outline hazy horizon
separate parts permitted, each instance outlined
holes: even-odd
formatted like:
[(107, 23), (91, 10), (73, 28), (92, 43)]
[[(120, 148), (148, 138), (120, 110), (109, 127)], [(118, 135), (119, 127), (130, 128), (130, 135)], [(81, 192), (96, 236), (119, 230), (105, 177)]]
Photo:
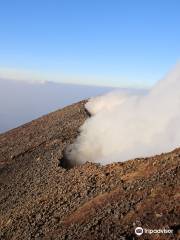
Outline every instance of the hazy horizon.
[[(75, 84), (54, 83), (49, 81), (45, 82), (17, 81), (6, 79), (0, 79), (0, 133), (9, 130), (32, 120), (48, 113), (64, 107), (84, 99), (99, 95), (104, 94), (116, 88), (104, 87), (90, 86)], [(121, 91), (129, 91), (133, 89), (128, 89), (122, 88)], [(140, 89), (135, 89), (132, 91), (143, 91)]]
[(48, 82), (43, 83), (39, 82), (20, 81), (16, 80), (16, 81), (8, 79), (0, 79), (0, 133), (4, 132), (35, 119), (39, 117), (48, 113), (64, 107), (71, 104), (90, 97), (105, 93), (112, 88), (98, 87), (68, 84)]

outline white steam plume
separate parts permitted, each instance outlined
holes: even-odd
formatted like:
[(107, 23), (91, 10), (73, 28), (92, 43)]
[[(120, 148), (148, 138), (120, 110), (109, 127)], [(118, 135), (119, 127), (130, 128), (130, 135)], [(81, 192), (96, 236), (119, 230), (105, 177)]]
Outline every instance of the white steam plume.
[(158, 154), (172, 150), (175, 148), (180, 146), (180, 63), (164, 79), (160, 81), (146, 94), (137, 95), (117, 93), (112, 93), (92, 99), (86, 104), (86, 109), (93, 115), (89, 119), (88, 118), (80, 129), (80, 134), (74, 143), (67, 148), (66, 155), (73, 165), (83, 164), (87, 161), (105, 164), (114, 162), (123, 161), (133, 158), (142, 157)]

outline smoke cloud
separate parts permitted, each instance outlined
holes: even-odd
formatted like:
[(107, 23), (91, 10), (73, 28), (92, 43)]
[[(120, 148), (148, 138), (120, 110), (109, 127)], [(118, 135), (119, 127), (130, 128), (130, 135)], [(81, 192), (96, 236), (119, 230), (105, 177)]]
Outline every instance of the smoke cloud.
[(67, 157), (73, 165), (78, 165), (86, 162), (87, 161), (104, 164), (121, 161), (125, 161), (129, 159), (140, 157), (145, 157), (170, 151), (180, 146), (180, 64), (178, 64), (165, 78), (160, 81), (150, 90), (146, 94), (128, 93), (124, 94), (116, 92), (111, 93), (91, 99), (85, 106), (92, 116), (88, 119), (85, 122), (80, 129), (80, 134), (74, 143), (67, 148), (66, 153)]

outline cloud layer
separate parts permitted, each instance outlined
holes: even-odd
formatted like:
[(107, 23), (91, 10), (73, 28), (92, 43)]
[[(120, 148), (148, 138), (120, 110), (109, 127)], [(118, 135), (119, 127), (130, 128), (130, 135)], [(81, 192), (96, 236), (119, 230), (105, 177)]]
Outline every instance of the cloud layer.
[(172, 150), (180, 145), (180, 63), (163, 79), (160, 81), (146, 94), (132, 93), (113, 92), (102, 96), (91, 99), (86, 105), (87, 110), (92, 114), (92, 117), (88, 119), (80, 129), (80, 134), (74, 143), (67, 148), (66, 154), (68, 158), (74, 165), (83, 163), (87, 161), (105, 164), (114, 162), (123, 161), (134, 158), (148, 156)]
[(79, 101), (83, 99), (88, 98), (93, 95), (94, 96), (108, 92), (111, 88), (89, 86), (66, 84), (62, 84), (50, 82), (44, 82), (43, 84), (38, 81), (33, 83), (25, 79), (24, 81), (17, 81), (5, 79), (0, 79), (0, 133), (8, 130), (15, 127), (55, 110)]

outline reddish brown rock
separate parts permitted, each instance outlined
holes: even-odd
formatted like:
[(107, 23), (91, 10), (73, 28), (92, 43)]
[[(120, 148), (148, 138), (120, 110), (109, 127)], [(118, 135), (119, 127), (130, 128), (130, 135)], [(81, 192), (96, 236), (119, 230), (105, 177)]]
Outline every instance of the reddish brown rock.
[[(89, 163), (67, 170), (61, 167), (59, 163), (63, 161), (63, 149), (77, 137), (79, 128), (88, 116), (84, 108), (84, 101), (50, 114), (25, 125), (0, 135), (0, 239), (69, 239), (117, 239), (121, 240), (140, 239), (178, 239), (180, 223), (180, 193), (179, 189), (180, 177), (179, 169), (180, 155), (180, 148), (172, 152), (149, 158), (131, 160), (123, 163), (116, 163), (105, 166)], [(172, 229), (174, 234), (144, 234), (138, 238), (133, 231), (138, 226), (148, 229)]]

